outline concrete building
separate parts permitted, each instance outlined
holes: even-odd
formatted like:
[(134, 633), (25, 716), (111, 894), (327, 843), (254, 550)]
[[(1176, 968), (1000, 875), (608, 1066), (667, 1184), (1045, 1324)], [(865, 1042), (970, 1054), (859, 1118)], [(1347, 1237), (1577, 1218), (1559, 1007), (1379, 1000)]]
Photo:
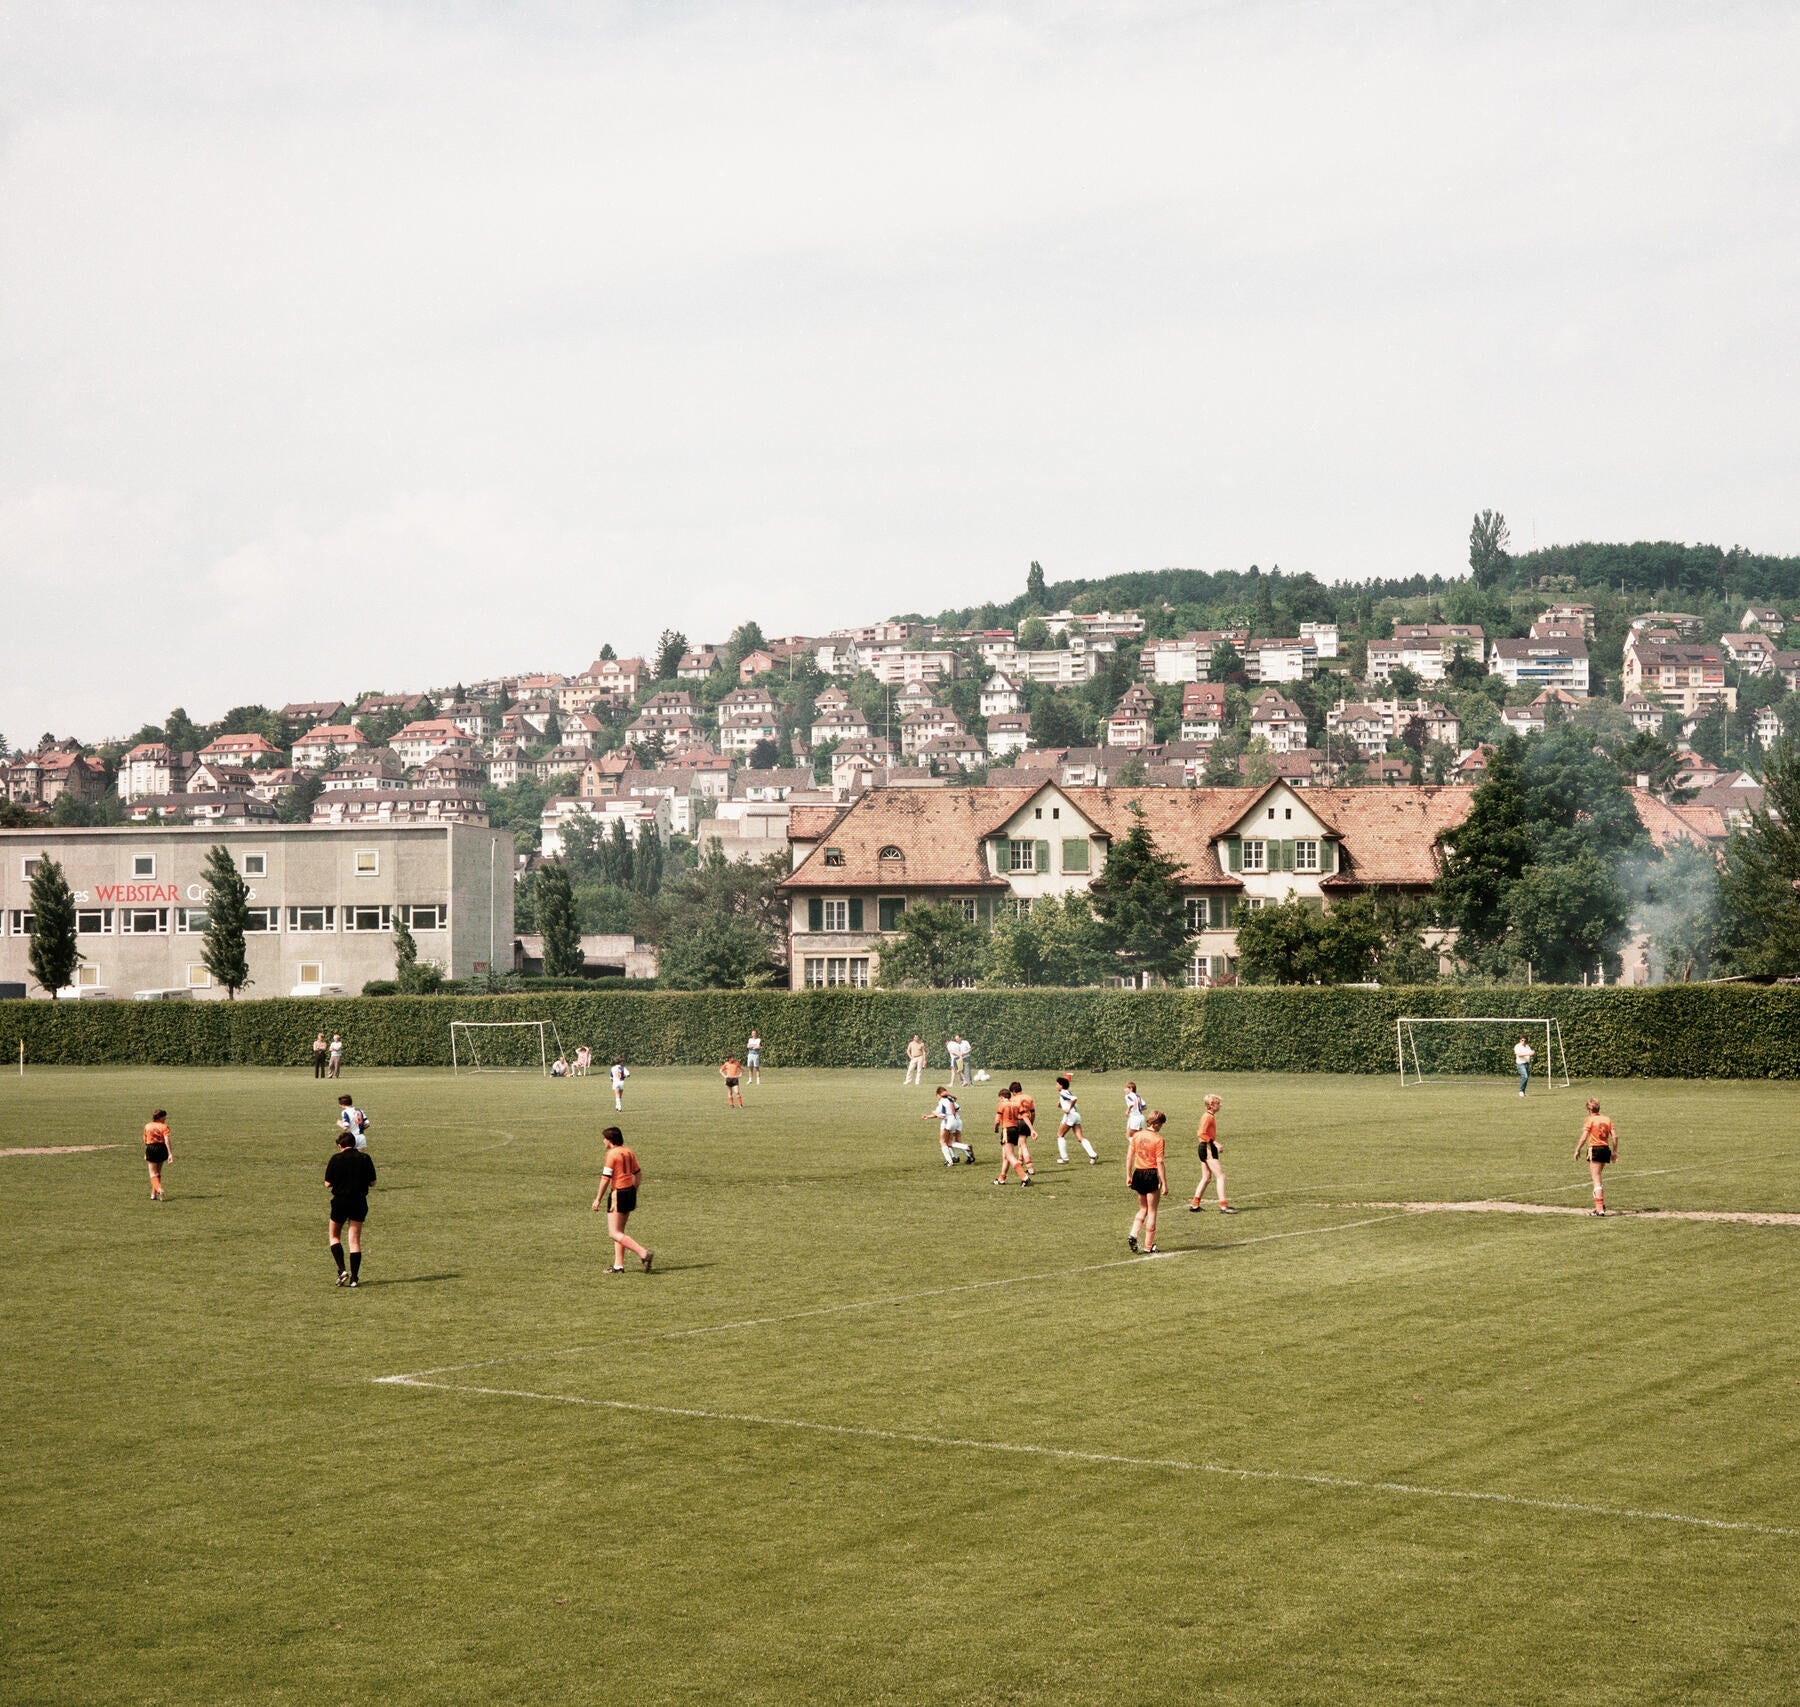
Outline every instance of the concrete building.
[(1539, 640), (1527, 639), (1497, 639), (1491, 646), (1489, 673), (1498, 675), (1510, 685), (1558, 688), (1585, 699), (1589, 694), (1590, 668), (1586, 642), (1577, 639)]
[(142, 991), (190, 990), (197, 998), (224, 997), (205, 971), (200, 940), (206, 924), (203, 867), (212, 846), (226, 846), (249, 885), (252, 926), (248, 940), (251, 997), (359, 991), (365, 981), (394, 975), (392, 933), (395, 916), (405, 917), (423, 959), (439, 963), (455, 978), (509, 965), (513, 937), (512, 832), (456, 823), (339, 827), (267, 825), (0, 829), (0, 981), (25, 981), (40, 995), (28, 971), (30, 879), (41, 856), (58, 860), (76, 896), (81, 961), (72, 995), (130, 997)]

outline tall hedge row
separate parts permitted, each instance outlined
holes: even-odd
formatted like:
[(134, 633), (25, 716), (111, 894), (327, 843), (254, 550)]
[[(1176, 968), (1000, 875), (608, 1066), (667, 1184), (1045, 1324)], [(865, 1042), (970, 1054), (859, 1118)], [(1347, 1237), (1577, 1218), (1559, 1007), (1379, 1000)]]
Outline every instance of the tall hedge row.
[[(1558, 1020), (1576, 1076), (1800, 1078), (1800, 988), (1690, 985), (1641, 990), (1552, 987), (1383, 989), (1249, 988), (1216, 991), (816, 992), (551, 993), (479, 997), (291, 999), (177, 1003), (0, 1002), (0, 1050), (15, 1057), (22, 1037), (29, 1062), (60, 1064), (292, 1065), (306, 1062), (317, 1030), (343, 1034), (349, 1063), (365, 1066), (449, 1066), (451, 1020), (552, 1019), (569, 1050), (588, 1042), (602, 1062), (617, 1054), (638, 1065), (715, 1063), (760, 1026), (769, 1066), (898, 1067), (915, 1030), (932, 1046), (932, 1069), (942, 1067), (941, 1040), (959, 1030), (973, 1042), (975, 1066), (1112, 1071), (1140, 1068), (1381, 1073), (1395, 1070), (1395, 1018), (1402, 1015), (1551, 1016)], [(1420, 1061), (1430, 1071), (1509, 1071), (1512, 1036), (1490, 1027), (1435, 1027), (1419, 1034)]]

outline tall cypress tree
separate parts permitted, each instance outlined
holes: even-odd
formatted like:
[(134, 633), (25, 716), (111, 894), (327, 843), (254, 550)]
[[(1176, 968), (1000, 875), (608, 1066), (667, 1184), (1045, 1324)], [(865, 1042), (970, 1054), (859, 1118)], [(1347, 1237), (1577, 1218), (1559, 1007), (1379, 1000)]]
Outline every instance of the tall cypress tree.
[(1179, 974), (1188, 957), (1187, 931), (1177, 863), (1158, 850), (1139, 805), (1132, 803), (1133, 827), (1109, 852), (1103, 874), (1095, 886), (1095, 911), (1101, 923), (1104, 943), (1126, 973), (1171, 978)]
[(567, 978), (579, 976), (584, 963), (584, 952), (581, 947), (579, 926), (569, 873), (559, 861), (544, 865), (538, 874), (535, 896), (538, 926), (542, 938), (544, 972), (548, 977)]
[(246, 932), (248, 913), (248, 887), (225, 845), (216, 845), (210, 850), (203, 874), (207, 890), (208, 923), (203, 941), (203, 961), (210, 975), (226, 988), (229, 999), (235, 999), (236, 992), (250, 983), (247, 960)]
[(59, 991), (72, 983), (76, 966), (82, 957), (78, 947), (74, 898), (60, 864), (46, 855), (41, 858), (30, 885), (30, 904), (34, 922), (28, 957), (32, 977), (55, 998)]

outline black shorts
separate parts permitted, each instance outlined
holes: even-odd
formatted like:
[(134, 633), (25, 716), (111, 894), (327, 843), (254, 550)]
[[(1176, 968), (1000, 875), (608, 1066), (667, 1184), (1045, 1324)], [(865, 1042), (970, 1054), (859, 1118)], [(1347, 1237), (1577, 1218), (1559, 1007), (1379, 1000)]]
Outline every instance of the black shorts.
[(1598, 1164), (1610, 1164), (1613, 1159), (1613, 1152), (1609, 1145), (1597, 1144), (1591, 1146), (1589, 1151), (1591, 1161)]
[(727, 1089), (733, 1089), (739, 1087), (739, 1079), (736, 1077), (726, 1077), (725, 1082)]
[(608, 1210), (626, 1215), (633, 1212), (637, 1205), (638, 1186), (620, 1187), (609, 1193), (606, 1201)]
[(145, 1146), (145, 1159), (147, 1163), (156, 1164), (161, 1164), (167, 1161), (170, 1153), (166, 1144), (159, 1142)]
[(1159, 1192), (1162, 1188), (1161, 1179), (1156, 1169), (1134, 1169), (1130, 1177), (1130, 1187), (1133, 1192), (1140, 1194)]
[(1006, 1141), (1015, 1145), (1026, 1142), (1030, 1136), (1030, 1129), (1023, 1125), (1014, 1125), (1007, 1128), (1006, 1135)]
[(1214, 1160), (1219, 1159), (1219, 1149), (1216, 1140), (1204, 1140), (1199, 1142), (1197, 1146), (1198, 1156), (1201, 1161)]
[(329, 1219), (339, 1225), (354, 1221), (360, 1223), (368, 1220), (368, 1200), (364, 1198), (357, 1200), (332, 1200), (329, 1212)]

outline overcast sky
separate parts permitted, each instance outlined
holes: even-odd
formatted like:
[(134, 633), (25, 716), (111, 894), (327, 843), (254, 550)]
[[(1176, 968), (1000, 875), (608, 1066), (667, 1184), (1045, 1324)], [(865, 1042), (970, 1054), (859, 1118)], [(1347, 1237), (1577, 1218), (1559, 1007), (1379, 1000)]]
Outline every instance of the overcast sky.
[(508, 3), (19, 4), (0, 18), (0, 733), (122, 734), (179, 703), (203, 721), (234, 705), (423, 686), (515, 668), (581, 668), (605, 641), (639, 652), (665, 623), (711, 640), (752, 615), (774, 634), (1013, 594), (1035, 557), (1053, 578), (1168, 566), (1305, 568), (1328, 578), (1462, 569), (1472, 510), (1503, 508), (1516, 541), (1664, 537), (1800, 552), (1800, 7), (1793, 5), (771, 5)]

